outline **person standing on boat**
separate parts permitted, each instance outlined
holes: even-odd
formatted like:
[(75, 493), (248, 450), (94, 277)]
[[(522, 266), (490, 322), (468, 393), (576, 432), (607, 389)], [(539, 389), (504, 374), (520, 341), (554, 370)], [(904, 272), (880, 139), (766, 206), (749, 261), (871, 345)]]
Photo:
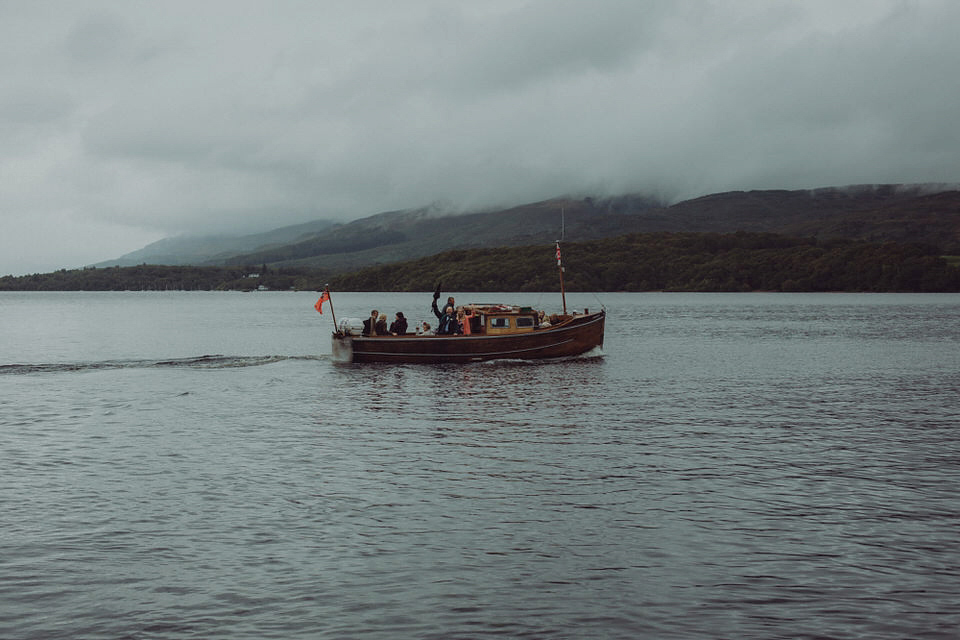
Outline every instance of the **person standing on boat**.
[(433, 295), (432, 310), (438, 319), (439, 323), (436, 332), (437, 335), (453, 335), (459, 333), (459, 327), (456, 315), (454, 297), (449, 297), (442, 313), (439, 309), (437, 303), (440, 296), (440, 286), (439, 283)]
[(457, 311), (457, 319), (459, 327), (458, 333), (461, 333), (465, 335), (471, 335), (472, 333), (471, 323), (472, 313), (465, 309), (462, 308)]
[(438, 319), (438, 326), (436, 332), (437, 335), (453, 335), (459, 333), (459, 325), (457, 321), (456, 313), (452, 305), (447, 305), (442, 313), (437, 307), (435, 299), (432, 308)]
[(458, 321), (454, 307), (451, 305), (445, 306), (445, 311), (440, 317), (437, 332), (438, 335), (453, 335), (461, 333), (460, 325)]
[(368, 319), (363, 321), (363, 328), (362, 335), (368, 336), (376, 334), (376, 327), (377, 321), (379, 314), (378, 310), (373, 309)]
[(394, 335), (404, 335), (407, 331), (408, 324), (402, 312), (397, 312), (395, 321), (390, 325), (389, 332)]

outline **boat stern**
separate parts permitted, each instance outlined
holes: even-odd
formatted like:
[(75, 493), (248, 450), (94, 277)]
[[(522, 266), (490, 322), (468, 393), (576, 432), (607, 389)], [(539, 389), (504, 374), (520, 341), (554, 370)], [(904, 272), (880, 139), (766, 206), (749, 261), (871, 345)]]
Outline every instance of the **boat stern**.
[(353, 362), (353, 340), (351, 336), (338, 333), (332, 333), (332, 357), (335, 362)]

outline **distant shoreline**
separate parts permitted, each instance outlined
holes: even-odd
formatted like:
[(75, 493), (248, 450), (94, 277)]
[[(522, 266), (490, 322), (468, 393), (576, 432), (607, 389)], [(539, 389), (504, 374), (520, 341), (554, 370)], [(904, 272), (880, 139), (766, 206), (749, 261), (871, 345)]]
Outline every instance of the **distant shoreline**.
[[(875, 244), (849, 240), (820, 241), (765, 233), (663, 233), (629, 234), (564, 246), (565, 281), (567, 292), (866, 292), (915, 293), (960, 292), (960, 257), (940, 255), (937, 247), (918, 244)], [(318, 291), (328, 284), (334, 290), (364, 292), (428, 292), (441, 282), (446, 290), (488, 292), (503, 291), (536, 292), (559, 290), (553, 251), (537, 246), (449, 251), (433, 256), (342, 273), (299, 267), (215, 267), (149, 265), (61, 270), (52, 273), (0, 277), (0, 291)]]

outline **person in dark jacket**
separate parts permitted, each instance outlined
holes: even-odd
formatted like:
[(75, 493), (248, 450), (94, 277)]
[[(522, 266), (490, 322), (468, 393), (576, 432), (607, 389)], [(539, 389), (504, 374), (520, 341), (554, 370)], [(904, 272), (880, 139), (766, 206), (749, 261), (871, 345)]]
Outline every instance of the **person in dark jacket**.
[(363, 321), (363, 329), (362, 334), (366, 336), (373, 335), (376, 333), (376, 325), (379, 314), (378, 310), (372, 310), (369, 318)]
[(434, 301), (433, 309), (439, 320), (437, 331), (437, 335), (454, 335), (460, 332), (459, 324), (457, 320), (456, 313), (453, 306), (449, 305), (445, 307), (444, 312), (440, 312), (436, 305), (436, 301)]
[(397, 312), (395, 321), (389, 326), (389, 332), (394, 335), (404, 335), (407, 331), (408, 324), (402, 312)]
[[(456, 317), (456, 310), (454, 297), (450, 296), (444, 306), (444, 311), (439, 310), (437, 302), (440, 296), (440, 285), (439, 283), (433, 295), (432, 310), (438, 319), (439, 323), (436, 333), (439, 335), (451, 335), (459, 332)], [(446, 319), (448, 311), (452, 319)]]

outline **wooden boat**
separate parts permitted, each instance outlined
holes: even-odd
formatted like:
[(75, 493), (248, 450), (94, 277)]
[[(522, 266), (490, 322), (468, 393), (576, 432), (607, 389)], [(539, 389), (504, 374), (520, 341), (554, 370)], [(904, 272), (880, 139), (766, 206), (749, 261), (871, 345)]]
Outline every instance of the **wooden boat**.
[[(556, 246), (556, 255), (564, 312), (549, 317), (531, 307), (497, 304), (471, 304), (460, 308), (468, 318), (461, 334), (453, 335), (412, 334), (394, 335), (362, 335), (360, 327), (337, 325), (335, 315), (332, 342), (334, 360), (345, 362), (416, 363), (465, 363), (505, 359), (535, 360), (561, 358), (581, 355), (603, 346), (605, 319), (605, 310), (567, 314), (559, 240)], [(321, 314), (323, 301), (330, 301), (329, 289), (325, 289), (315, 307)], [(439, 285), (433, 300), (440, 296)]]
[(424, 363), (464, 363), (504, 359), (534, 360), (577, 356), (602, 347), (604, 334), (605, 311), (556, 315), (541, 320), (540, 313), (530, 308), (507, 305), (477, 305), (463, 307), (471, 313), (471, 335), (417, 335), (413, 334), (373, 336), (353, 335), (340, 329), (332, 335), (334, 360), (345, 362)]

